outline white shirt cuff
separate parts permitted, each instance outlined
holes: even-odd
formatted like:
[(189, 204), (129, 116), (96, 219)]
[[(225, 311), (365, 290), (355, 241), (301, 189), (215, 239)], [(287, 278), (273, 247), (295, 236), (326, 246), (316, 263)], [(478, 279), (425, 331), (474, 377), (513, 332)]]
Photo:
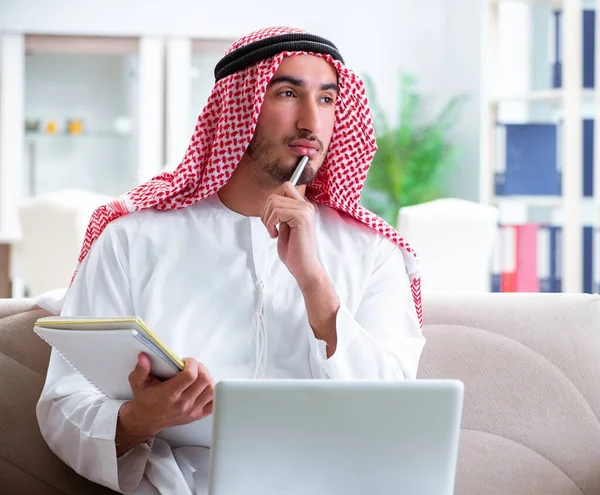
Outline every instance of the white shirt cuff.
[[(103, 484), (114, 490), (119, 490), (118, 469), (115, 442), (116, 427), (119, 409), (125, 401), (108, 399), (102, 402), (91, 426), (91, 430), (85, 434), (91, 439), (88, 442), (88, 448), (97, 449), (96, 453), (88, 457), (89, 460), (103, 459), (99, 462), (94, 466), (86, 466), (85, 473), (94, 473), (95, 481), (99, 481)], [(85, 429), (85, 425), (81, 425), (82, 433)]]
[(336, 316), (336, 322), (337, 342), (336, 351), (331, 357), (327, 358), (327, 350), (325, 341), (317, 339), (312, 333), (311, 346), (313, 366), (317, 370), (318, 378), (341, 379), (353, 378), (356, 374), (356, 365), (355, 361), (352, 357), (353, 351), (357, 344), (358, 338), (358, 333), (362, 330), (347, 307), (341, 304)]
[(151, 450), (153, 440), (138, 445), (117, 458), (119, 485), (120, 490), (124, 493), (133, 493), (137, 488), (141, 482), (144, 475), (146, 466)]
[(103, 446), (106, 450), (101, 456), (107, 461), (101, 463), (102, 471), (102, 479), (111, 480), (110, 487), (124, 493), (133, 493), (140, 483), (144, 474), (146, 463), (151, 450), (151, 443), (142, 443), (121, 456), (117, 458), (115, 440), (119, 410), (126, 401), (109, 399), (103, 402), (93, 424), (92, 437), (100, 439), (105, 439), (107, 443), (103, 442)]

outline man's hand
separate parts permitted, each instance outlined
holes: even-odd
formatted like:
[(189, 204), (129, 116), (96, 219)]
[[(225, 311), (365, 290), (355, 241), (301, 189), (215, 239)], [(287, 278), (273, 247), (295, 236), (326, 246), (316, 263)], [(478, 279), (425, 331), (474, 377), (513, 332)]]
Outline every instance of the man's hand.
[(268, 200), (262, 218), (263, 222), (272, 238), (278, 238), (278, 253), (281, 260), (296, 279), (304, 298), (309, 322), (316, 338), (325, 341), (327, 345), (327, 356), (331, 357), (335, 352), (337, 345), (336, 317), (340, 306), (339, 300), (329, 278), (318, 257), (315, 224), (315, 207), (289, 182), (285, 182)]
[(214, 384), (206, 368), (195, 360), (190, 358), (184, 360), (184, 370), (171, 379), (161, 382), (151, 374), (151, 366), (149, 358), (144, 354), (139, 354), (138, 363), (129, 376), (129, 380), (133, 393), (133, 399), (122, 406), (119, 415), (116, 440), (118, 456), (136, 445), (153, 438), (156, 434), (169, 427), (187, 424), (206, 417), (212, 413), (214, 393)]
[(271, 195), (267, 201), (262, 220), (272, 238), (278, 238), (278, 253), (280, 258), (297, 281), (301, 289), (323, 278), (325, 273), (317, 255), (315, 228), (315, 207), (289, 182), (285, 182), (275, 193)]

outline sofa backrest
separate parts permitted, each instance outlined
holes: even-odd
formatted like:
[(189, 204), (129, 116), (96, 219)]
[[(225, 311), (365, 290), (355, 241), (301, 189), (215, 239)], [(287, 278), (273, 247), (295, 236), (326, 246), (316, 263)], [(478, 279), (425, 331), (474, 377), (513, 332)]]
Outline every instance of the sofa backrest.
[(508, 494), (531, 495), (600, 495), (600, 298), (596, 295), (568, 294), (472, 294), (468, 295), (430, 295), (424, 298), (424, 332), (428, 340), (420, 364), (418, 378), (458, 378), (465, 383), (464, 409), (456, 483), (456, 495), (504, 495)]
[(51, 495), (72, 494), (103, 494), (114, 493), (79, 476), (51, 452), (40, 433), (35, 410), (44, 383), (51, 348), (33, 332), (34, 321), (49, 314), (34, 306), (31, 300), (0, 299), (0, 483), (0, 491), (3, 495), (22, 494)]
[[(468, 295), (426, 295), (424, 299), (425, 334), (428, 339), (419, 368), (418, 378), (458, 378), (465, 383), (465, 397), (455, 495), (583, 495), (600, 494), (600, 297), (588, 295), (549, 294), (472, 294)], [(43, 385), (51, 348), (31, 331), (35, 320), (47, 313), (34, 307), (31, 301), (0, 300), (0, 492), (6, 495), (29, 493), (44, 495), (113, 493), (78, 476), (51, 452), (40, 435), (35, 414), (35, 407)]]

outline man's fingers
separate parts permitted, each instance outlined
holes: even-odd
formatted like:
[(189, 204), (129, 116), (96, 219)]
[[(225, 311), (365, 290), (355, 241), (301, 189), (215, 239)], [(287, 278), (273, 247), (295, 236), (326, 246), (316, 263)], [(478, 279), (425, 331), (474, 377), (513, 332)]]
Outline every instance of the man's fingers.
[(284, 183), (281, 189), (282, 190), (282, 194), (287, 197), (302, 201), (306, 201), (305, 196), (304, 196), (299, 192), (297, 188), (292, 185), (292, 183), (288, 181), (288, 182)]
[(198, 411), (201, 417), (205, 417), (212, 413), (212, 406), (215, 393), (215, 387), (214, 383), (212, 379), (209, 375), (208, 371), (203, 365), (199, 365), (202, 367), (201, 375), (208, 378), (208, 384), (197, 397), (194, 405), (194, 409)]
[(138, 361), (134, 369), (129, 376), (129, 382), (132, 388), (137, 387), (141, 387), (148, 381), (151, 370), (151, 364), (150, 360), (146, 354), (140, 353), (138, 356)]
[(275, 207), (269, 214), (264, 224), (271, 233), (271, 228), (275, 228), (276, 225), (280, 223), (287, 223), (291, 228), (295, 228), (310, 221), (310, 218), (312, 214), (311, 207), (305, 204), (302, 208), (297, 208)]
[(290, 219), (290, 215), (283, 209), (279, 208), (275, 208), (269, 213), (266, 219), (265, 224), (271, 234), (272, 229), (275, 229), (277, 225), (281, 222), (286, 222)]
[(162, 386), (169, 389), (170, 393), (177, 399), (189, 386), (195, 382), (198, 376), (198, 368), (199, 364), (194, 358), (187, 358), (183, 360), (184, 362), (184, 370), (180, 372), (174, 377), (162, 383)]
[(278, 193), (271, 195), (268, 199), (261, 219), (267, 230), (271, 238), (276, 238), (279, 236), (282, 223), (288, 223), (290, 227), (294, 228), (302, 224), (314, 212), (314, 208), (311, 203), (306, 201), (304, 197), (289, 183), (280, 188)]
[(180, 400), (185, 401), (195, 402), (199, 396), (205, 392), (207, 388), (213, 388), (212, 380), (207, 369), (203, 365), (199, 363), (198, 366), (198, 372), (197, 379), (180, 395)]
[(267, 201), (261, 219), (263, 223), (267, 228), (272, 237), (277, 237), (277, 229), (271, 229), (267, 222), (276, 208), (282, 209), (284, 208), (293, 210), (296, 209), (300, 209), (306, 205), (298, 202), (297, 200), (277, 195), (272, 195)]
[(148, 355), (144, 353), (140, 353), (138, 356), (138, 366), (142, 369), (149, 374), (151, 371), (151, 363), (150, 359)]
[(213, 412), (214, 403), (215, 402), (211, 401), (203, 408), (202, 412), (204, 417), (211, 415)]
[(203, 392), (197, 399), (194, 405), (194, 415), (199, 418), (208, 416), (212, 413), (214, 396), (214, 387), (211, 386), (206, 388)]
[(291, 213), (294, 212), (299, 212), (308, 211), (313, 207), (305, 202), (301, 202), (295, 199), (282, 197), (283, 196), (272, 196), (267, 202), (265, 209), (262, 216), (263, 223), (265, 223), (272, 214), (274, 210), (287, 211)]
[(273, 239), (278, 237), (279, 232), (278, 232), (276, 224), (274, 225), (269, 225), (265, 222), (262, 223), (264, 223), (271, 238), (273, 238)]
[(284, 240), (287, 240), (289, 237), (289, 232), (290, 228), (288, 224), (284, 222), (279, 225), (279, 237)]

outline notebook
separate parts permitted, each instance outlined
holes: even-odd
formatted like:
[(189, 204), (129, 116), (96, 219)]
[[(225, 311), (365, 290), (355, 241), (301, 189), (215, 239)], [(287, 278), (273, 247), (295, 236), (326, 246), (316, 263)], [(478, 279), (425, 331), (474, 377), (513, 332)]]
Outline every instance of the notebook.
[(57, 350), (70, 365), (83, 375), (97, 390), (108, 398), (127, 400), (133, 397), (128, 378), (137, 363), (139, 353), (146, 353), (151, 361), (152, 373), (159, 379), (166, 380), (176, 375), (184, 366), (182, 360), (169, 349), (164, 344), (145, 324), (140, 317), (104, 318), (51, 316), (38, 319), (34, 327), (35, 333)]

